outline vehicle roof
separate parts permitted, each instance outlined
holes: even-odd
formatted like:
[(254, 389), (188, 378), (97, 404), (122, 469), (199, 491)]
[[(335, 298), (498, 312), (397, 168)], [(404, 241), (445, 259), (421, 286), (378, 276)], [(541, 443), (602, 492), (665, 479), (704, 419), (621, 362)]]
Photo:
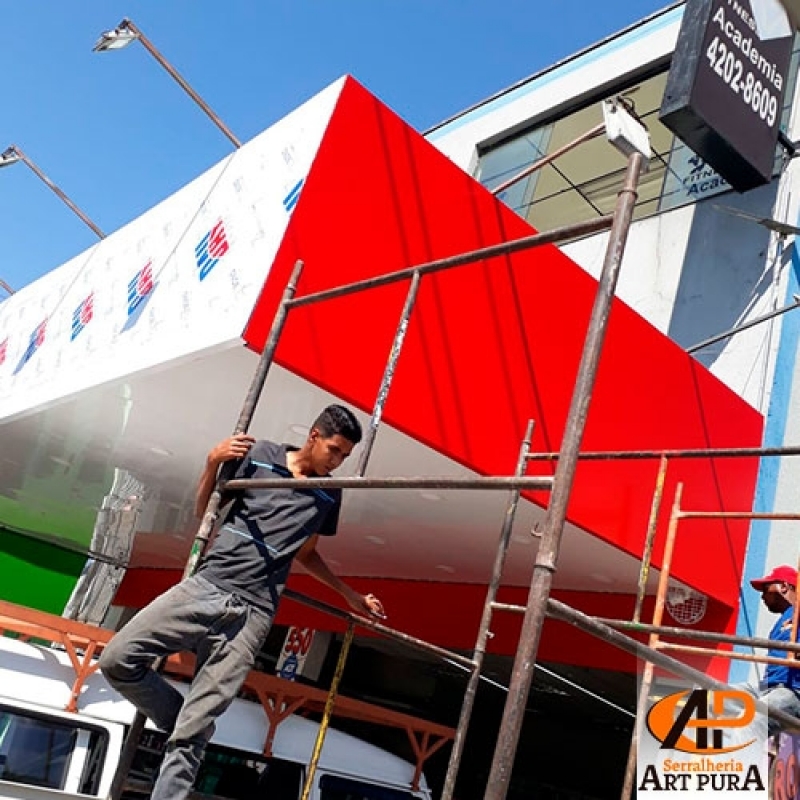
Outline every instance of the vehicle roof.
[[(14, 700), (62, 712), (69, 701), (75, 674), (66, 652), (0, 636), (0, 700)], [(355, 775), (390, 785), (409, 787), (413, 777), (414, 765), (369, 743), (333, 728), (329, 728), (319, 762), (320, 770)], [(216, 731), (212, 741), (216, 744), (260, 754), (268, 731), (268, 718), (259, 703), (236, 699), (228, 711), (218, 719)], [(134, 708), (110, 687), (98, 671), (87, 679), (79, 698), (79, 715), (112, 722), (130, 723), (134, 715)], [(278, 725), (273, 744), (273, 756), (305, 765), (309, 762), (319, 727), (317, 723), (292, 715)], [(179, 691), (186, 692), (187, 684), (173, 683)], [(425, 788), (424, 775), (420, 781), (421, 788)]]

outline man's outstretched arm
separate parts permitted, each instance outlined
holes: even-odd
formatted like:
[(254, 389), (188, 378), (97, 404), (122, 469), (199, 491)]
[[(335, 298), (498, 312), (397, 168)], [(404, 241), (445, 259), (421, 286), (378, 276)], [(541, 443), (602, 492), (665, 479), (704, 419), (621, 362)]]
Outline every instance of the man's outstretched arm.
[(339, 593), (356, 612), (381, 618), (385, 618), (384, 609), (379, 599), (371, 594), (361, 595), (332, 572), (316, 550), (318, 536), (314, 535), (303, 546), (298, 553), (296, 559), (306, 571), (319, 581)]

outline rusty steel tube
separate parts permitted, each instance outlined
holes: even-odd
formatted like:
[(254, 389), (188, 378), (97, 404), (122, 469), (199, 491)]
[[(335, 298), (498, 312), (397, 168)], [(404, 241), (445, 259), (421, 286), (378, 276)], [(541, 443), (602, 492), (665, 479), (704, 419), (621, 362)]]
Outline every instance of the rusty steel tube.
[[(800, 446), (784, 446), (763, 448), (755, 447), (690, 449), (603, 451), (586, 451), (579, 453), (578, 460), (637, 460), (658, 459), (665, 457), (670, 459), (691, 458), (759, 457), (800, 456)], [(543, 453), (531, 453), (528, 459), (534, 461), (557, 461), (561, 455), (557, 452), (545, 452)]]
[(578, 137), (538, 160), (491, 190), (491, 193), (496, 196), (516, 183), (529, 175), (547, 165), (581, 144), (594, 138), (604, 133), (606, 129), (605, 123), (601, 123)]
[(637, 187), (644, 160), (641, 153), (635, 152), (629, 156), (624, 185), (619, 194), (605, 256), (568, 415), (550, 502), (545, 517), (540, 545), (536, 557), (525, 616), (500, 729), (490, 772), (485, 800), (505, 800), (507, 793), (531, 683), (549, 596), (555, 570), (582, 439), (628, 232), (637, 195)]
[(484, 490), (518, 489), (523, 490), (549, 490), (553, 484), (553, 479), (548, 477), (485, 476), (485, 477), (452, 478), (446, 477), (343, 477), (292, 479), (236, 479), (225, 481), (223, 489), (232, 491), (249, 488), (291, 489), (300, 488), (313, 489), (317, 488), (364, 489), (439, 489)]
[[(761, 637), (746, 637), (671, 626), (655, 625), (644, 623), (598, 617), (592, 617), (595, 621), (613, 628), (634, 633), (648, 634), (655, 633), (662, 637), (667, 637), (754, 647), (771, 648), (775, 646), (775, 640)], [(781, 642), (780, 648), (790, 652), (800, 652), (800, 643)]]
[(421, 279), (420, 273), (416, 270), (413, 274), (391, 349), (378, 391), (371, 418), (363, 444), (356, 473), (359, 477), (365, 475), (377, 433), (394, 376), (398, 360), (402, 350), (411, 315), (417, 298)]
[[(638, 745), (641, 721), (644, 717), (652, 685), (654, 666), (649, 660), (644, 667), (640, 683), (637, 701), (636, 721), (631, 739), (621, 795), (621, 800), (629, 800), (633, 795), (637, 765)], [(662, 561), (653, 616), (653, 626), (661, 625), (667, 595), (672, 559), (674, 552), (683, 488), (683, 483), (677, 483)], [(656, 650), (660, 639), (658, 634), (653, 632), (649, 636), (648, 642), (651, 649)]]
[(451, 660), (468, 669), (474, 668), (474, 661), (459, 654), (389, 627), (372, 619), (344, 611), (336, 607), (310, 597), (288, 588), (283, 591), (283, 596), (319, 611), (349, 622), (353, 622), (360, 626), (392, 639), (399, 641), (423, 652), (435, 655), (445, 660)]
[[(549, 598), (548, 603), (548, 616), (573, 625), (579, 629), (656, 666), (700, 686), (710, 689), (727, 689), (728, 685), (705, 674), (618, 631), (559, 601)], [(768, 713), (784, 727), (797, 730), (800, 720), (783, 712), (766, 708), (766, 704), (757, 700), (756, 706), (760, 713)]]
[(290, 304), (291, 308), (307, 305), (344, 296), (364, 290), (376, 288), (412, 278), (417, 271), (422, 275), (472, 263), (482, 260), (558, 242), (579, 236), (595, 233), (609, 229), (613, 222), (613, 217), (603, 216), (591, 220), (557, 228), (553, 230), (477, 249), (382, 275), (372, 277), (341, 286), (317, 292), (294, 299)]
[[(272, 363), (277, 342), (288, 315), (287, 300), (293, 296), (303, 267), (302, 261), (297, 261), (284, 291), (283, 297), (275, 315), (267, 343), (263, 351), (234, 431), (236, 433), (245, 432), (248, 428)], [(131, 768), (146, 721), (145, 715), (137, 711), (126, 736), (109, 795), (110, 800), (120, 800), (124, 787), (125, 780)], [(195, 537), (184, 569), (183, 578), (187, 578), (194, 573), (203, 554), (218, 514), (222, 493), (219, 481), (208, 501), (204, 515)], [(232, 474), (235, 467), (232, 462), (226, 462), (220, 474)], [(164, 659), (157, 659), (152, 668), (157, 670), (161, 668)]]
[(646, 593), (647, 583), (651, 566), (652, 555), (662, 501), (668, 465), (668, 458), (662, 456), (654, 490), (644, 547), (637, 590), (637, 594), (633, 618), (636, 623), (640, 620)]
[[(462, 707), (454, 739), (442, 794), (440, 800), (452, 800), (465, 741), (480, 680), (492, 616), (494, 602), (498, 592), (517, 509), (521, 493), (517, 488), (510, 494), (500, 534), (473, 656), (474, 667), (470, 675), (462, 703)], [(525, 470), (533, 433), (533, 420), (529, 420), (520, 448), (515, 476), (522, 476)]]

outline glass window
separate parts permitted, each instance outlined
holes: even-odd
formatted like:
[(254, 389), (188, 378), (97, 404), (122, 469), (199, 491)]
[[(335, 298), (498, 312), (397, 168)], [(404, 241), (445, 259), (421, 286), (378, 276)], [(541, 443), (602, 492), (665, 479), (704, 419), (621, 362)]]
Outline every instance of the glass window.
[[(626, 167), (626, 159), (601, 135), (578, 146), (500, 193), (499, 197), (539, 230), (548, 230), (612, 212)], [(641, 177), (634, 218), (640, 218), (684, 205), (731, 189), (730, 185), (658, 121), (658, 115), (668, 76), (665, 66), (662, 71), (627, 87), (618, 87), (604, 96), (611, 97), (621, 94), (628, 98), (650, 134), (652, 153), (648, 172)], [(520, 134), (481, 153), (476, 176), (486, 188), (493, 189), (545, 156), (573, 141), (603, 121), (599, 97), (585, 106)], [(787, 125), (797, 76), (798, 45), (796, 40), (784, 102), (782, 127)], [(778, 147), (775, 175), (781, 167), (782, 155)]]
[(107, 745), (107, 735), (105, 731), (94, 729), (86, 729), (70, 722), (0, 706), (0, 780), (33, 785), (58, 790), (65, 790), (72, 756), (80, 733), (88, 744), (87, 764), (84, 768), (79, 789), (83, 793), (96, 794), (99, 784), (101, 768)]
[[(211, 744), (207, 748), (195, 782), (192, 798), (212, 797), (233, 800), (297, 800), (300, 795), (304, 773), (303, 767), (299, 764)], [(123, 793), (123, 800), (139, 800), (144, 795), (149, 795), (161, 764), (166, 746), (166, 734), (159, 731), (147, 730), (142, 735), (127, 783), (127, 791)]]
[(414, 795), (409, 792), (375, 785), (360, 781), (333, 776), (325, 774), (320, 783), (320, 800), (414, 800)]

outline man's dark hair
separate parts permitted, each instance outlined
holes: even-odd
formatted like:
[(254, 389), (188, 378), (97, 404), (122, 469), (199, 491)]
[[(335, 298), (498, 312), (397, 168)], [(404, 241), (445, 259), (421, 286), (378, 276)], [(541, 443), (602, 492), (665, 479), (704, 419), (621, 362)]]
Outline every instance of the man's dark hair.
[(340, 435), (354, 444), (358, 444), (363, 436), (361, 426), (354, 414), (347, 408), (341, 405), (334, 404), (325, 408), (316, 419), (312, 427), (317, 428), (324, 438), (328, 438), (336, 435)]

